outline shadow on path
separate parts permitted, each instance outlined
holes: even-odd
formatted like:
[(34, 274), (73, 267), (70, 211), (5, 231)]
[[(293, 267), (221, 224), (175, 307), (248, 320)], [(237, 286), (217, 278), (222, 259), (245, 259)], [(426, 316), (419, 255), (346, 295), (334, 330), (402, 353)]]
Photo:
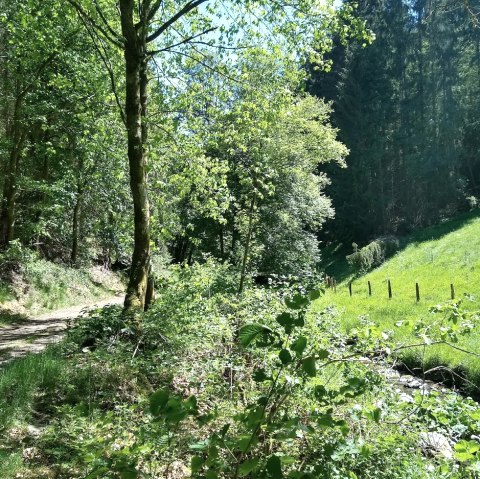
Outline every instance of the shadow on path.
[(50, 344), (60, 341), (63, 337), (68, 322), (80, 316), (86, 311), (114, 304), (123, 304), (123, 296), (116, 296), (91, 304), (57, 310), (34, 318), (28, 318), (19, 315), (19, 321), (14, 322), (0, 328), (0, 366), (14, 358), (22, 357), (29, 353), (37, 353), (43, 350)]

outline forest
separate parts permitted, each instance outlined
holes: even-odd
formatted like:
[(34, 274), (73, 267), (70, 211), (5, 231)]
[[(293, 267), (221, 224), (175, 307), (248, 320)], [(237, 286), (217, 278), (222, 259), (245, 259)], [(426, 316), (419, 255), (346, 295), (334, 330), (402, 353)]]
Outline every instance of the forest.
[(480, 135), (480, 0), (0, 0), (0, 479), (480, 479)]

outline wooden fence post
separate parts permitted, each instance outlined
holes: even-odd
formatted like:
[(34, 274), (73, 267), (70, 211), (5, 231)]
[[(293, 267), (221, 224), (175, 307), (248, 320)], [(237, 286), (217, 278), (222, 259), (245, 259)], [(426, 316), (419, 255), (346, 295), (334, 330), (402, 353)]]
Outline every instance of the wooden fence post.
[(371, 283), (372, 282), (368, 281), (368, 293), (370, 297), (372, 294)]
[(352, 295), (352, 281), (350, 281), (348, 286), (349, 288), (349, 293), (351, 297)]
[(388, 281), (388, 291), (389, 299), (392, 299), (392, 293), (391, 282), (389, 278)]
[(416, 301), (419, 302), (420, 300), (420, 291), (418, 281), (416, 284)]
[(333, 279), (333, 288), (335, 294), (336, 292), (336, 281), (337, 280)]
[(454, 285), (452, 284), (450, 285), (451, 295), (451, 300), (454, 300), (455, 298), (455, 292)]

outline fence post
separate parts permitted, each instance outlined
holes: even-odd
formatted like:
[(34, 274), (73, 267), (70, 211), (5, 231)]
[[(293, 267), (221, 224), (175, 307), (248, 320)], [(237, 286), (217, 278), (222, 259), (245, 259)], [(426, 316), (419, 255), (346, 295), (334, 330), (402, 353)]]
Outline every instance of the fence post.
[(420, 300), (420, 290), (418, 282), (416, 284), (416, 301), (419, 302)]
[(370, 297), (372, 294), (371, 283), (372, 282), (368, 281), (368, 293)]
[(389, 299), (392, 299), (392, 293), (391, 282), (389, 278), (388, 281), (388, 291)]
[(454, 285), (452, 284), (450, 284), (451, 295), (451, 299), (454, 300), (455, 298), (455, 292)]
[(336, 292), (336, 281), (337, 280), (333, 279), (333, 288), (335, 294)]
[(350, 281), (348, 286), (349, 288), (349, 293), (351, 297), (352, 295), (352, 281)]

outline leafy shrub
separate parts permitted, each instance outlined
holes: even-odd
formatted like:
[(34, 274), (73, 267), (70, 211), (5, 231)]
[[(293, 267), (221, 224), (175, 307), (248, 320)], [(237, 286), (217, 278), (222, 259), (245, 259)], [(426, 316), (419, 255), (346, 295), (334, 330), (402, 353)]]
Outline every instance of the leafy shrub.
[[(131, 407), (105, 421), (96, 423), (95, 441), (81, 447), (88, 461), (89, 477), (165, 477), (177, 467), (193, 478), (298, 478), (344, 479), (379, 478), (399, 479), (428, 477), (422, 470), (421, 459), (411, 453), (412, 440), (404, 435), (363, 439), (352, 434), (352, 428), (371, 429), (365, 422), (380, 423), (383, 415), (381, 407), (361, 399), (367, 391), (377, 391), (379, 376), (361, 364), (353, 365), (347, 360), (342, 368), (342, 353), (332, 348), (327, 323), (331, 313), (321, 314), (316, 318), (307, 317), (307, 308), (321, 292), (315, 290), (308, 294), (295, 288), (282, 292), (287, 309), (268, 316), (261, 322), (250, 320), (239, 329), (237, 338), (243, 355), (249, 361), (243, 365), (246, 374), (236, 381), (238, 391), (223, 409), (222, 396), (214, 396), (205, 404), (187, 388), (179, 391), (173, 381), (151, 395), (147, 404)], [(317, 318), (326, 336), (309, 335)], [(118, 427), (129, 417), (130, 432)], [(338, 381), (330, 382), (334, 371)]]
[(370, 243), (364, 247), (358, 250), (354, 244), (355, 250), (352, 254), (347, 256), (347, 262), (360, 273), (365, 273), (380, 265), (399, 248), (399, 240), (393, 237), (382, 237)]
[(122, 307), (117, 305), (111, 305), (90, 311), (81, 317), (76, 319), (69, 329), (67, 335), (68, 340), (82, 347), (86, 346), (91, 347), (105, 341), (110, 342), (114, 341), (122, 335), (125, 338), (134, 337), (135, 333), (122, 313)]

